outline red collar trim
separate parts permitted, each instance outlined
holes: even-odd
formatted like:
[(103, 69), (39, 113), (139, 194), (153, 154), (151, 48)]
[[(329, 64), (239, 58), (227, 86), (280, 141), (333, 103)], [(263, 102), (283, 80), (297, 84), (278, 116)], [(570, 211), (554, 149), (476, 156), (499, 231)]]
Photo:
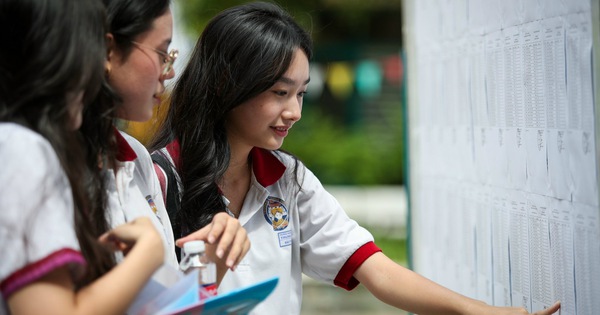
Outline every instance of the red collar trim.
[(180, 168), (180, 145), (178, 140), (175, 140), (168, 144), (167, 143), (166, 149), (168, 153), (173, 161), (175, 165), (175, 167), (178, 171)]
[(254, 147), (251, 152), (252, 163), (253, 165), (253, 170), (257, 180), (263, 187), (267, 187), (273, 184), (279, 180), (283, 175), (286, 169), (285, 165), (271, 153), (271, 151), (259, 148)]
[(114, 128), (115, 138), (116, 138), (117, 150), (116, 159), (121, 162), (126, 162), (133, 161), (137, 159), (137, 155), (123, 136), (118, 129)]

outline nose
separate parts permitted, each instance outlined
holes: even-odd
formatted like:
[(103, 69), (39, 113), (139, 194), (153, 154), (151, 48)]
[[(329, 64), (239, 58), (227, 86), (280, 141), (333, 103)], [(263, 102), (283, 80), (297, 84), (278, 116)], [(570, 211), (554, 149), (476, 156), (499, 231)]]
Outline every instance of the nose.
[(295, 97), (297, 98), (292, 98), (289, 100), (285, 110), (283, 114), (283, 118), (287, 120), (296, 121), (297, 121), (301, 119), (301, 113), (302, 109), (303, 101), (302, 97)]
[(172, 79), (175, 75), (175, 70), (173, 66), (170, 70), (170, 71), (163, 75), (161, 75), (161, 80), (164, 81)]

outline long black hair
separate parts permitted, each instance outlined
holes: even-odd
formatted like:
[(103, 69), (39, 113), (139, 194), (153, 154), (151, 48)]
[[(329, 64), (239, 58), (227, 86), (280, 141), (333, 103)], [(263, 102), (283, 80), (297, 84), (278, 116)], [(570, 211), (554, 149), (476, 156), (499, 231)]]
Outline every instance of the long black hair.
[(216, 183), (222, 178), (229, 164), (230, 150), (226, 135), (225, 120), (229, 111), (273, 86), (288, 69), (295, 51), (300, 48), (310, 60), (312, 53), (312, 44), (309, 34), (297, 24), (291, 16), (276, 4), (261, 2), (255, 2), (230, 8), (215, 16), (208, 24), (197, 42), (188, 64), (178, 80), (171, 95), (171, 101), (167, 116), (151, 145), (151, 150), (161, 149), (174, 140), (178, 140), (181, 147), (179, 169), (183, 191), (180, 208), (172, 222), (175, 231), (183, 235), (207, 225), (216, 213), (226, 210)]
[(88, 264), (87, 273), (76, 286), (81, 287), (97, 278), (113, 267), (114, 261), (112, 254), (97, 242), (97, 238), (107, 226), (103, 208), (97, 208), (92, 196), (104, 193), (88, 179), (99, 171), (85, 164), (83, 142), (78, 132), (74, 131), (68, 109), (69, 96), (84, 91), (84, 104), (88, 104), (97, 93), (103, 80), (106, 45), (105, 40), (105, 11), (102, 3), (96, 0), (75, 1), (69, 0), (1, 0), (0, 5), (0, 40), (5, 46), (0, 51), (0, 120), (18, 123), (40, 134), (50, 142), (70, 182), (75, 206), (75, 227), (82, 253)]

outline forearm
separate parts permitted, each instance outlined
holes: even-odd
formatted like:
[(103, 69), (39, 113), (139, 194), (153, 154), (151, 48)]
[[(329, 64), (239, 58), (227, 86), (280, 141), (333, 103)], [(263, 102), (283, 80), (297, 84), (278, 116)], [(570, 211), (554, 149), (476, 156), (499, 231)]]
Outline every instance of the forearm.
[(108, 273), (89, 285), (76, 292), (74, 290), (74, 285), (71, 273), (67, 266), (53, 270), (38, 280), (25, 286), (11, 295), (8, 299), (8, 305), (12, 314), (17, 315), (42, 314), (51, 315), (79, 314), (83, 315), (106, 314), (123, 315), (135, 297), (160, 263), (160, 259), (154, 259), (144, 251), (154, 250), (149, 245), (137, 247), (130, 252), (127, 259)]
[(356, 271), (355, 276), (361, 283), (367, 287), (372, 294), (382, 301), (393, 306), (418, 314), (477, 314), (476, 308), (485, 306), (485, 304), (454, 292), (435, 283), (397, 264), (381, 253), (376, 253), (364, 262), (362, 266)]

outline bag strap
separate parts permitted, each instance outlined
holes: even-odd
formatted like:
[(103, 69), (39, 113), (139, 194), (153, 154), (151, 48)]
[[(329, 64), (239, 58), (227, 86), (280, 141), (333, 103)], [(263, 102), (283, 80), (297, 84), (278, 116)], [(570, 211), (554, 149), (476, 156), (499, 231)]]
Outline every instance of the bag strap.
[[(180, 201), (178, 182), (175, 172), (174, 166), (172, 164), (164, 155), (157, 151), (151, 154), (151, 158), (155, 165), (155, 170), (158, 176), (166, 208), (173, 230), (173, 234), (176, 239), (182, 237), (181, 232), (181, 228), (177, 216), (177, 212), (179, 211)], [(181, 256), (181, 251), (179, 247), (175, 247), (177, 258), (179, 261)], [(164, 176), (160, 170), (156, 169), (156, 166), (163, 170), (166, 175), (166, 182)]]

